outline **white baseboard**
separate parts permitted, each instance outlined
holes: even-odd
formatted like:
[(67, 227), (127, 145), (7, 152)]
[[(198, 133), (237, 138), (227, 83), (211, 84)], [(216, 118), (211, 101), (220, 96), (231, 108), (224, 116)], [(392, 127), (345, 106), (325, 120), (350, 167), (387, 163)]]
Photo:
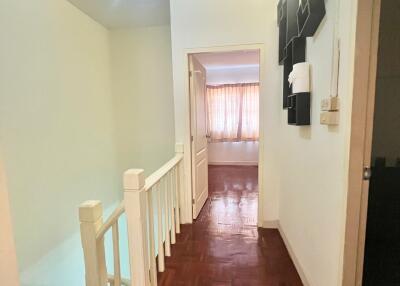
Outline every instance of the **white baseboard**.
[(258, 166), (258, 162), (253, 162), (245, 161), (247, 162), (231, 161), (224, 161), (222, 162), (208, 162), (209, 165), (219, 165), (236, 166)]
[(263, 221), (262, 224), (262, 228), (269, 229), (278, 229), (279, 232), (283, 240), (285, 245), (299, 275), (301, 279), (304, 286), (310, 286), (310, 285), (306, 277), (302, 267), (293, 250), (280, 224), (279, 220), (275, 220), (273, 221)]
[(274, 220), (272, 221), (263, 221), (262, 224), (262, 228), (269, 229), (278, 229), (279, 225), (279, 221), (278, 220)]
[(302, 267), (293, 250), (279, 222), (278, 220), (277, 224), (279, 232), (283, 240), (291, 258), (300, 277), (304, 286), (310, 286), (310, 284), (307, 279)]

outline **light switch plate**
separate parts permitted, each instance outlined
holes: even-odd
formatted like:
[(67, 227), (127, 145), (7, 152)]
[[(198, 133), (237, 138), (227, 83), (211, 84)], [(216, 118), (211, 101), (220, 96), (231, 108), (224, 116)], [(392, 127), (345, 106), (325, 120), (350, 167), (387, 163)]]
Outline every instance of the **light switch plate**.
[(324, 111), (335, 111), (339, 110), (339, 98), (337, 97), (328, 97), (330, 98), (326, 98), (321, 101), (321, 110)]
[(329, 111), (327, 112), (322, 112), (320, 116), (320, 123), (323, 125), (338, 125), (339, 123), (339, 112), (337, 111)]

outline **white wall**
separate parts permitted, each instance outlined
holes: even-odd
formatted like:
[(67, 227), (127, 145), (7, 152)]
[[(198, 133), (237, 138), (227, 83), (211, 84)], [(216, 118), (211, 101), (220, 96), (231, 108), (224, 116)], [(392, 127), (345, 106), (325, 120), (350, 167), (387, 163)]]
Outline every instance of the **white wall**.
[(258, 142), (223, 142), (219, 143), (208, 143), (208, 161), (209, 165), (258, 165), (258, 154), (259, 156), (258, 147), (259, 146)]
[(106, 208), (121, 198), (121, 174), (117, 172), (117, 160), (114, 133), (113, 102), (111, 97), (109, 44), (108, 31), (65, 0), (40, 0), (36, 1), (2, 0), (0, 6), (0, 151), (4, 161), (4, 167), (7, 177), (22, 285), (59, 286), (83, 285), (84, 277), (83, 260), (79, 236), (78, 205), (88, 199), (100, 199)]
[(112, 77), (112, 88), (115, 107), (116, 129), (118, 156), (118, 167), (121, 172), (129, 168), (143, 168), (146, 174), (151, 174), (174, 156), (175, 143), (173, 94), (172, 85), (172, 61), (170, 28), (166, 26), (157, 27), (116, 30), (111, 30), (111, 55)]
[(281, 167), (282, 173), (280, 191), (280, 208), (279, 217), (281, 225), (297, 256), (311, 285), (340, 285), (341, 281), (343, 245), (344, 241), (345, 204), (347, 193), (348, 158), (351, 103), (351, 85), (352, 55), (351, 40), (353, 28), (352, 1), (340, 1), (339, 23), (337, 30), (341, 43), (340, 84), (339, 93), (341, 101), (340, 125), (336, 127), (328, 127), (319, 124), (320, 100), (330, 95), (331, 63), (333, 48), (332, 42), (337, 14), (337, 1), (326, 1), (327, 15), (314, 38), (307, 41), (307, 60), (311, 63), (312, 75), (312, 123), (311, 127), (294, 128), (286, 125), (286, 112), (281, 114), (281, 132), (280, 139), (283, 143), (284, 148), (281, 152)]
[(342, 106), (340, 127), (330, 128), (319, 124), (319, 112), (320, 100), (330, 95), (331, 62), (334, 30), (338, 1), (326, 1), (328, 14), (314, 38), (308, 40), (307, 59), (312, 63), (312, 125), (308, 127), (295, 127), (287, 125), (287, 112), (282, 110), (282, 67), (278, 66), (278, 31), (276, 21), (276, 1), (253, 0), (249, 1), (230, 0), (212, 1), (177, 0), (171, 2), (171, 11), (176, 131), (177, 140), (184, 140), (188, 144), (188, 125), (185, 119), (187, 101), (185, 86), (185, 68), (184, 51), (205, 47), (217, 47), (231, 45), (262, 43), (266, 52), (264, 62), (266, 69), (261, 71), (261, 105), (263, 116), (262, 121), (265, 146), (259, 146), (263, 157), (262, 180), (264, 184), (262, 200), (264, 205), (263, 216), (266, 221), (280, 220), (281, 227), (287, 238), (307, 278), (311, 285), (320, 286), (340, 285), (342, 268), (342, 257), (344, 234), (344, 215), (347, 186), (348, 150), (351, 102), (351, 74), (353, 54), (353, 1), (341, 0), (338, 32), (341, 38), (342, 58), (341, 66), (340, 95), (342, 99)]
[[(9, 191), (22, 286), (84, 285), (84, 267), (79, 233), (78, 204), (89, 199), (97, 199), (103, 202), (106, 218), (122, 195), (122, 171), (131, 167), (144, 168), (147, 174), (155, 170), (174, 155), (174, 125), (171, 64), (171, 43), (169, 27), (158, 27), (133, 30), (116, 30), (111, 33), (65, 0), (41, 0), (33, 2), (4, 0), (0, 3), (0, 149), (9, 181)], [(127, 251), (123, 251), (122, 258), (127, 263)], [(121, 241), (122, 250), (128, 249), (125, 242)], [(129, 274), (126, 266), (123, 274)]]

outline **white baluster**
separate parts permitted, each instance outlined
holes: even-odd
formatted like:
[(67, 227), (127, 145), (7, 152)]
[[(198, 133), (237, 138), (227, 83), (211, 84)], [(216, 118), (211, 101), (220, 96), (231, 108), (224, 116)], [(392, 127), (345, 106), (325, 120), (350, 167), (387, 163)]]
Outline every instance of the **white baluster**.
[(158, 235), (158, 271), (160, 272), (164, 272), (165, 270), (165, 263), (164, 259), (165, 259), (164, 255), (163, 234), (163, 218), (162, 203), (161, 188), (160, 183), (157, 183), (156, 187), (157, 199), (157, 215)]
[(174, 174), (174, 169), (171, 169), (168, 174), (169, 181), (169, 185), (168, 192), (170, 209), (171, 229), (171, 244), (175, 244), (176, 242), (176, 237), (175, 216), (175, 197), (174, 193), (175, 193), (174, 183), (174, 179), (173, 172)]
[(100, 201), (88, 201), (80, 205), (79, 209), (79, 213), (81, 237), (85, 263), (85, 272), (86, 286), (107, 286), (107, 273), (105, 261), (104, 238), (96, 239), (97, 232), (103, 224), (103, 219), (102, 217), (103, 213), (102, 206)]
[(148, 202), (149, 224), (148, 223), (149, 228), (149, 232), (150, 252), (149, 250), (150, 256), (150, 275), (151, 285), (153, 286), (157, 286), (157, 273), (155, 257), (155, 253), (154, 222), (154, 215), (153, 200), (154, 188), (148, 190), (147, 194)]
[(165, 256), (171, 256), (171, 251), (170, 230), (170, 212), (168, 194), (168, 176), (164, 176), (162, 179), (162, 190), (164, 201), (164, 210), (165, 210), (164, 215), (164, 219), (165, 239)]
[(114, 265), (114, 282), (113, 282), (115, 286), (120, 286), (121, 284), (121, 277), (120, 260), (119, 241), (119, 234), (118, 219), (112, 226), (113, 249)]
[[(179, 232), (177, 229), (177, 233), (180, 233), (180, 221), (182, 221), (183, 211), (184, 213), (185, 209), (182, 210), (181, 206), (184, 206), (185, 202), (184, 201), (185, 196), (184, 187), (185, 182), (184, 165), (184, 161), (183, 159), (178, 163), (177, 168), (178, 173), (177, 176), (177, 187), (178, 185), (177, 192), (178, 196), (177, 197), (178, 203), (179, 221), (179, 225), (177, 222), (177, 227), (179, 227)], [(176, 154), (180, 154), (184, 155), (184, 145), (180, 143), (176, 143), (175, 150)]]
[(147, 194), (144, 188), (145, 182), (144, 174), (143, 170), (137, 169), (132, 169), (124, 172), (124, 198), (127, 221), (128, 232), (129, 250), (131, 277), (131, 286), (149, 286), (150, 282), (149, 269), (150, 269), (148, 260), (149, 254), (147, 228)]
[(178, 164), (174, 169), (174, 174), (175, 190), (174, 188), (175, 196), (175, 220), (176, 233), (180, 234), (180, 208), (179, 189), (179, 162)]

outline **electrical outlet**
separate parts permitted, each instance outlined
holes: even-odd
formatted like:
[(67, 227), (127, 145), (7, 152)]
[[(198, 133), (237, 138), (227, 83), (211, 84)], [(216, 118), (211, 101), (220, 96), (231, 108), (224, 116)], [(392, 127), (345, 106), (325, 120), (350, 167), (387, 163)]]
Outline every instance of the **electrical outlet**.
[(320, 116), (320, 123), (323, 125), (338, 125), (339, 123), (339, 112), (337, 111), (329, 111), (327, 112), (322, 112)]

